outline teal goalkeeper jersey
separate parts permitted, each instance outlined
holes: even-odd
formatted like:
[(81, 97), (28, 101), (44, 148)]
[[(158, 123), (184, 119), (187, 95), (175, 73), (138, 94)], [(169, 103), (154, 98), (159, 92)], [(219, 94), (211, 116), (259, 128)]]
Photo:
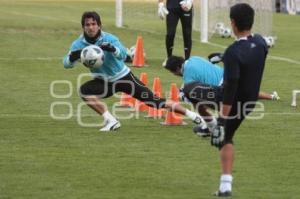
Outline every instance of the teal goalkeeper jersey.
[[(125, 65), (124, 61), (127, 55), (127, 50), (115, 36), (109, 33), (105, 32), (102, 31), (101, 34), (97, 40), (95, 44), (96, 45), (100, 46), (102, 43), (107, 42), (111, 43), (116, 49), (116, 53), (112, 53), (110, 52), (104, 51), (104, 61), (103, 65), (99, 68), (95, 69), (90, 69), (90, 70), (94, 77), (101, 77), (107, 79), (107, 80), (112, 82), (121, 78), (128, 74), (131, 70)], [(77, 61), (73, 63), (70, 62), (69, 57), (71, 51), (82, 49), (87, 46), (92, 45), (86, 41), (83, 35), (80, 35), (71, 45), (68, 54), (64, 56), (63, 63), (65, 68), (73, 68)]]
[(205, 59), (197, 56), (193, 56), (184, 62), (182, 70), (183, 78), (184, 85), (193, 82), (197, 82), (210, 85), (216, 86), (220, 86), (223, 82), (223, 78), (224, 70), (219, 66), (211, 63)]

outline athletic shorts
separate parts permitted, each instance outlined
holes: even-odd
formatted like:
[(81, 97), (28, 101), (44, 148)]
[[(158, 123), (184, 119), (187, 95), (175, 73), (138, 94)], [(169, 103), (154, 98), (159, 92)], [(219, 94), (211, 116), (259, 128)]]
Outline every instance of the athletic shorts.
[[(202, 84), (198, 82), (192, 82), (184, 86), (183, 91), (186, 97), (195, 105), (203, 105), (212, 109), (219, 110), (220, 104), (223, 98), (223, 88), (220, 86), (213, 86)], [(249, 104), (245, 102), (234, 102), (229, 115), (229, 119), (226, 120), (225, 129), (225, 139), (224, 143), (233, 143), (232, 139), (236, 131), (239, 127), (247, 115), (253, 110), (255, 106), (253, 103)]]
[(120, 79), (113, 82), (110, 82), (102, 78), (96, 78), (92, 80), (85, 82), (80, 88), (80, 94), (82, 97), (91, 95), (95, 95), (102, 99), (111, 97), (114, 94), (118, 92), (123, 92), (130, 95), (139, 100), (146, 103), (146, 105), (157, 108), (165, 108), (166, 99), (155, 96), (151, 90), (147, 87), (137, 78), (130, 72), (127, 75)]
[(197, 82), (190, 82), (192, 83), (185, 84), (183, 90), (185, 97), (191, 102), (195, 105), (201, 105), (214, 109), (218, 109), (219, 107), (219, 103), (222, 101), (223, 91), (222, 87), (218, 86), (212, 86), (205, 84), (204, 84)]

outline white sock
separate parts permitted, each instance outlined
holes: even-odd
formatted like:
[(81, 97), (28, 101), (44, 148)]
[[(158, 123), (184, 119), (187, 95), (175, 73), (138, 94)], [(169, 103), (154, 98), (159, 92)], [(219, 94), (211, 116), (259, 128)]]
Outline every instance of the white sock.
[(103, 116), (105, 121), (116, 121), (116, 119), (109, 111), (105, 111), (102, 115)]
[(217, 122), (216, 118), (212, 116), (212, 120), (210, 122), (206, 122), (207, 126), (208, 127), (210, 131), (216, 127), (217, 126)]
[(220, 181), (220, 185), (219, 190), (221, 192), (231, 191), (232, 189), (232, 183), (233, 179), (232, 175), (228, 175), (229, 174), (225, 175), (221, 175)]
[(186, 112), (185, 115), (190, 118), (190, 119), (194, 121), (198, 115), (194, 112), (187, 109), (186, 108)]

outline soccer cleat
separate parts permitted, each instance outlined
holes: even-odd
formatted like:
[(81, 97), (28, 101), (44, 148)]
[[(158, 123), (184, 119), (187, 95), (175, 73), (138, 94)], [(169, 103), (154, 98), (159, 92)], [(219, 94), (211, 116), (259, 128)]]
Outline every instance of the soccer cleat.
[(219, 197), (228, 197), (232, 196), (232, 192), (230, 191), (228, 191), (222, 192), (218, 190), (219, 191), (217, 191), (212, 195)]
[(167, 57), (163, 62), (162, 65), (162, 67), (165, 67), (168, 59)]
[(194, 133), (200, 137), (208, 137), (212, 134), (211, 133), (207, 127), (205, 126), (207, 125), (198, 125), (193, 128)]
[(273, 100), (280, 100), (280, 98), (277, 92), (275, 91), (273, 91), (272, 95), (271, 93), (272, 99)]
[(119, 121), (115, 120), (116, 121), (111, 121), (107, 120), (105, 124), (100, 130), (101, 132), (105, 132), (112, 131), (116, 130), (121, 127), (121, 123)]

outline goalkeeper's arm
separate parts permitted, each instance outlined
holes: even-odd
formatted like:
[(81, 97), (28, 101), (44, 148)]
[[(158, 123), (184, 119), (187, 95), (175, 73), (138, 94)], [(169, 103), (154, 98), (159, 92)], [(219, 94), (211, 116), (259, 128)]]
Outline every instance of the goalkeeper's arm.
[(158, 15), (160, 19), (164, 20), (167, 14), (168, 15), (169, 13), (164, 4), (164, 1), (163, 0), (159, 0), (158, 3)]
[(182, 9), (187, 12), (191, 10), (193, 4), (193, 0), (183, 0), (185, 1), (181, 1), (180, 4)]
[(64, 55), (63, 63), (65, 68), (71, 68), (75, 65), (73, 64), (80, 59), (81, 50), (80, 49), (78, 50), (70, 51), (65, 57)]

